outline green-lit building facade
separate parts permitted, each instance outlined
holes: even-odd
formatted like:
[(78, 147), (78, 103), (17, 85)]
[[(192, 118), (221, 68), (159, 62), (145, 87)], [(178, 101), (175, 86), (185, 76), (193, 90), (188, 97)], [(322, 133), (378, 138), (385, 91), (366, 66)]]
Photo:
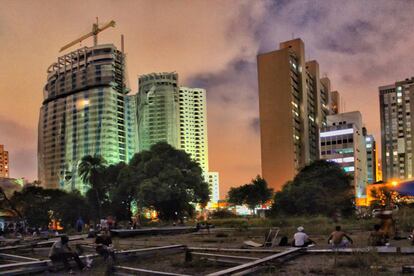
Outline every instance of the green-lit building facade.
[(174, 147), (179, 149), (179, 131), (178, 127), (179, 117), (179, 100), (178, 75), (175, 73), (154, 73), (150, 74), (139, 76), (139, 90), (137, 96), (137, 117), (138, 141), (138, 151), (147, 150), (154, 144), (161, 141), (165, 141)]
[(112, 44), (105, 44), (92, 47), (85, 47), (62, 56), (48, 68), (47, 82), (44, 88), (44, 99), (40, 112), (38, 130), (38, 177), (44, 187), (49, 188), (61, 188), (67, 190), (77, 189), (83, 193), (89, 188), (81, 181), (77, 171), (78, 164), (84, 155), (101, 155), (110, 164), (129, 160), (136, 151), (137, 142), (135, 116), (135, 101), (133, 96), (127, 96), (128, 90), (125, 84), (125, 55)]

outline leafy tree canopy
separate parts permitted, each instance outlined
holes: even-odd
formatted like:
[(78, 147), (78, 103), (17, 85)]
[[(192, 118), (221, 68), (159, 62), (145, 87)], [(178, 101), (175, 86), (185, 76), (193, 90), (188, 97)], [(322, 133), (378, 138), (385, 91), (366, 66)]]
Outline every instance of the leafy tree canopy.
[(274, 199), (274, 203), (272, 207), (273, 211), (288, 214), (298, 215), (303, 214), (317, 214), (332, 215), (338, 211), (346, 215), (352, 213), (354, 196), (354, 190), (351, 184), (352, 177), (346, 174), (340, 166), (336, 163), (323, 160), (318, 160), (303, 168), (291, 182), (286, 183), (282, 190), (276, 193)]
[(85, 219), (88, 219), (88, 210), (90, 209), (85, 199), (80, 194), (77, 190), (69, 193), (65, 191), (54, 189), (43, 189), (42, 187), (34, 186), (26, 186), (20, 191), (14, 193), (10, 200), (17, 210), (22, 214), (22, 218), (26, 219), (30, 226), (41, 227), (47, 226), (52, 218), (60, 220), (64, 227), (73, 226), (79, 216), (81, 216)]
[(234, 187), (229, 190), (228, 197), (228, 201), (233, 204), (240, 205), (246, 204), (249, 208), (253, 210), (257, 205), (265, 203), (271, 199), (273, 194), (273, 189), (268, 188), (266, 181), (258, 175), (255, 179), (252, 179), (251, 183), (243, 185), (239, 187)]
[(164, 142), (160, 142), (152, 146), (149, 151), (144, 151), (135, 155), (130, 162), (130, 166), (132, 170), (129, 177), (129, 182), (139, 183), (136, 193), (138, 206), (154, 209), (157, 211), (161, 219), (180, 219), (187, 215), (191, 216), (194, 211), (194, 203), (206, 204), (209, 199), (209, 188), (202, 175), (202, 171), (198, 163), (194, 162), (186, 152), (176, 149)]

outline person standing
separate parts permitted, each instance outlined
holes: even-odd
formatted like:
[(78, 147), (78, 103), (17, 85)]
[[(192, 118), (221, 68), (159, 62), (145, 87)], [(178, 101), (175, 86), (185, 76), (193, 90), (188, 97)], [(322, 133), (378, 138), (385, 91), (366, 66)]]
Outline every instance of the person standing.
[(78, 233), (82, 232), (84, 225), (85, 224), (81, 217), (80, 216), (76, 222), (76, 228)]

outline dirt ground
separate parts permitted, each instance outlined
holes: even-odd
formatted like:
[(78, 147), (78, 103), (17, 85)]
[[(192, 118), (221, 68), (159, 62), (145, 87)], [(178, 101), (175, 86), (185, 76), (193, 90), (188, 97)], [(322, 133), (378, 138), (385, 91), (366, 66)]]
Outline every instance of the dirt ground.
[[(254, 275), (351, 275), (357, 273), (361, 275), (396, 275), (401, 274), (403, 265), (414, 265), (413, 255), (394, 254), (390, 255), (381, 255), (375, 252), (368, 253), (356, 253), (348, 255), (319, 254), (315, 255), (306, 254), (286, 262), (282, 265), (270, 264), (270, 268)], [(247, 230), (237, 229), (216, 229), (207, 232), (157, 236), (140, 236), (128, 238), (112, 238), (115, 249), (131, 249), (178, 244), (186, 245), (190, 247), (241, 248), (244, 240), (251, 240), (262, 243), (267, 228), (260, 228)], [(170, 255), (162, 254), (149, 258), (141, 259), (137, 258), (118, 262), (119, 265), (154, 270), (194, 275), (203, 275), (224, 269), (230, 266), (209, 261), (194, 257), (191, 262), (186, 262), (184, 253)], [(47, 259), (48, 253), (48, 247), (32, 250), (9, 252), (13, 254), (22, 255), (42, 259)], [(366, 247), (369, 231), (354, 231), (349, 233), (354, 241), (353, 247)], [(102, 260), (96, 260), (92, 270), (78, 275), (104, 275)], [(322, 235), (311, 235), (310, 238), (316, 242), (315, 248), (328, 248), (327, 237)], [(259, 257), (263, 257), (271, 254), (233, 253), (227, 253), (222, 252), (218, 254)], [(411, 246), (409, 240), (401, 240), (399, 241), (391, 241), (391, 246)], [(72, 248), (77, 244), (93, 244), (93, 239), (70, 242)], [(275, 249), (287, 250), (287, 247), (276, 247)], [(93, 252), (93, 248), (86, 248), (86, 252)], [(48, 275), (65, 275), (62, 273), (56, 274), (46, 273)]]

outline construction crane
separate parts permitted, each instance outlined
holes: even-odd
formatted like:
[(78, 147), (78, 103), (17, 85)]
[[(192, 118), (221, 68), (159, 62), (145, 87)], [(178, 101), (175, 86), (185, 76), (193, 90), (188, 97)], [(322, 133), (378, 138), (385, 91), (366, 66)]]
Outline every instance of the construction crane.
[(79, 38), (69, 43), (61, 48), (59, 52), (61, 52), (82, 41), (92, 36), (94, 37), (94, 45), (95, 47), (98, 43), (98, 33), (99, 33), (110, 27), (115, 27), (115, 22), (116, 21), (112, 20), (108, 23), (100, 27), (98, 24), (98, 18), (96, 18), (96, 23), (94, 23), (92, 27), (92, 31), (90, 33), (86, 34)]

